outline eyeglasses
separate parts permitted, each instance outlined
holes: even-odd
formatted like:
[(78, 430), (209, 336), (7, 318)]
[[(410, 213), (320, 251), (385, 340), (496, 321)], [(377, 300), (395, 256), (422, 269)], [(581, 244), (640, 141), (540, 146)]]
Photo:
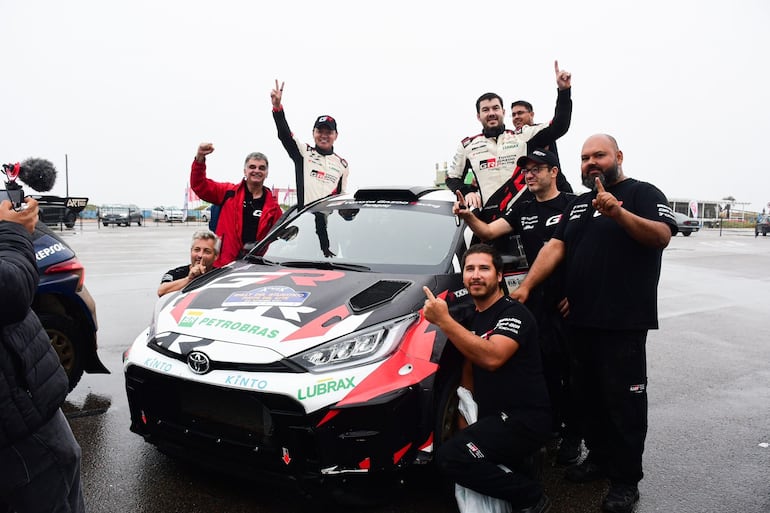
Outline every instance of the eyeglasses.
[(543, 169), (549, 169), (549, 165), (541, 165), (539, 166), (527, 168), (522, 168), (522, 174), (525, 175), (529, 173), (533, 174), (537, 174)]
[(265, 165), (260, 165), (258, 166), (254, 164), (250, 164), (252, 165), (248, 165), (248, 169), (253, 170), (258, 169), (263, 171), (267, 170), (267, 166)]

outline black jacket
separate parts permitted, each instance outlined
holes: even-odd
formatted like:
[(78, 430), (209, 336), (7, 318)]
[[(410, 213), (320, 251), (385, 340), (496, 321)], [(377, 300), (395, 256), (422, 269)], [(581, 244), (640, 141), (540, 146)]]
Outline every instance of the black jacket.
[(34, 433), (54, 415), (63, 402), (68, 391), (68, 379), (56, 353), (50, 344), (50, 340), (36, 315), (31, 309), (39, 278), (31, 238), (24, 228), (19, 224), (4, 221), (0, 223), (0, 450)]

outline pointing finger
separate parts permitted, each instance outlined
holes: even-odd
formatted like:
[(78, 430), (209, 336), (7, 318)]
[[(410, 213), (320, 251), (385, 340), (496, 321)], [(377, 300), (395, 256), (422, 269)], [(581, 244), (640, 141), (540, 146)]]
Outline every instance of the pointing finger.
[(556, 74), (558, 75), (560, 71), (558, 63), (558, 60), (555, 60), (554, 63), (554, 69)]
[(434, 295), (433, 295), (431, 291), (427, 286), (423, 286), (423, 290), (429, 300), (434, 300), (436, 299)]
[(597, 193), (605, 192), (604, 186), (603, 186), (602, 182), (598, 176), (595, 179)]

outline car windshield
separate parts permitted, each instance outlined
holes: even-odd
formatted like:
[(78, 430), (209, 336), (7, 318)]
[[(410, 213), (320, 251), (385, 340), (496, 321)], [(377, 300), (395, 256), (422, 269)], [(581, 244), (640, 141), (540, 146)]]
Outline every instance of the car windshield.
[(111, 214), (126, 214), (129, 210), (127, 206), (113, 205), (109, 205), (101, 207), (101, 212), (104, 214), (110, 213)]
[(277, 230), (262, 244), (255, 248), (255, 254), (262, 254), (265, 260), (290, 265), (301, 265), (300, 262), (321, 262), (337, 265), (347, 264), (384, 272), (446, 272), (449, 268), (457, 238), (460, 234), (449, 202), (421, 201), (414, 203), (381, 201), (330, 200), (305, 211)]

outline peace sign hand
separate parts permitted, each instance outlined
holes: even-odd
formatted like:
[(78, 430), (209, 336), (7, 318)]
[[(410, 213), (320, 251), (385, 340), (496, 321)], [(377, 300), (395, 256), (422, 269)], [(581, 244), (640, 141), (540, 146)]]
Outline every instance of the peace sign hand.
[(283, 87), (284, 87), (284, 82), (279, 83), (277, 79), (275, 81), (275, 88), (271, 92), (271, 100), (273, 108), (276, 109), (280, 108), (281, 104)]

